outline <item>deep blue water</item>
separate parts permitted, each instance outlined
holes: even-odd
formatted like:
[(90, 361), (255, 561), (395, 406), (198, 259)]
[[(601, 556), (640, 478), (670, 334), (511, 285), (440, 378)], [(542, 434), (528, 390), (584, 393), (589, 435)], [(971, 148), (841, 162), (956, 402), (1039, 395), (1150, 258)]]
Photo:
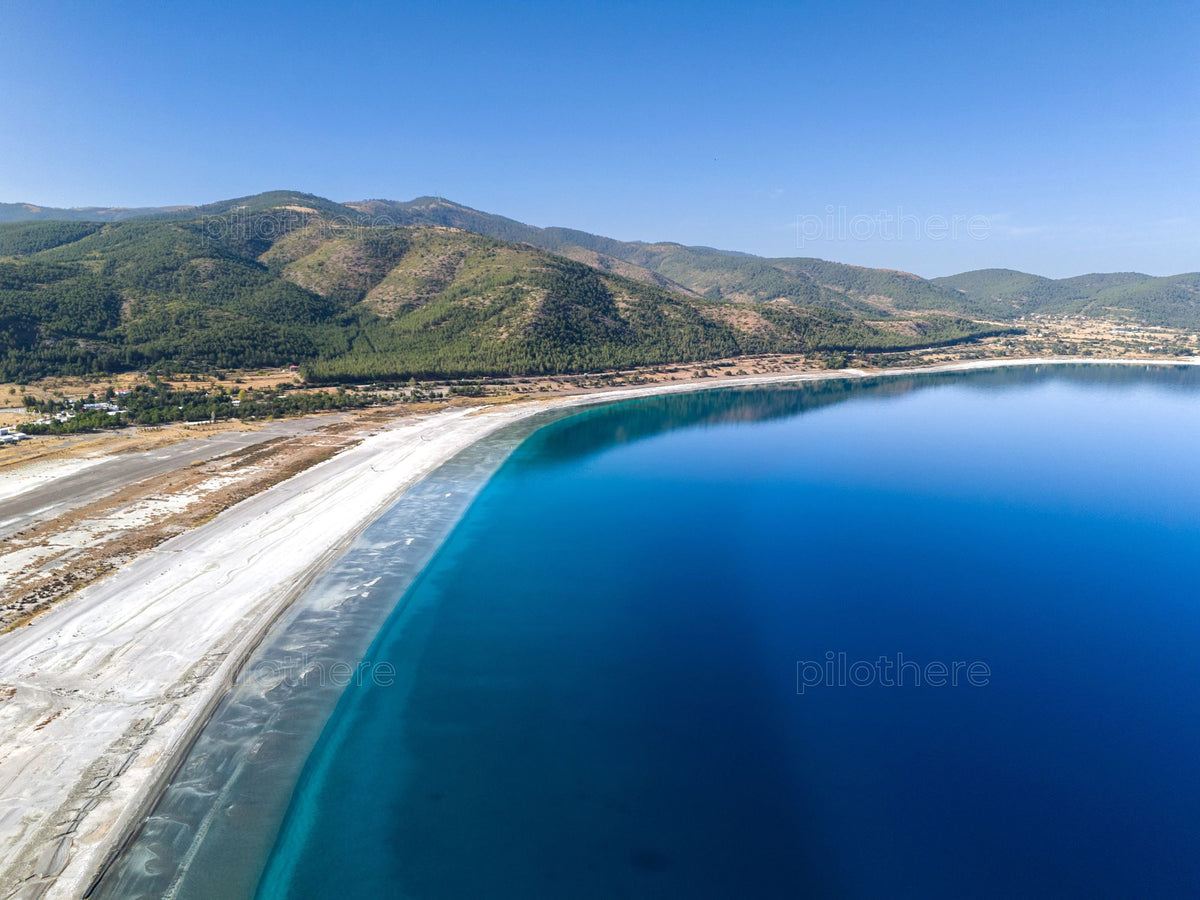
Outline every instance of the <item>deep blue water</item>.
[[(1200, 556), (1200, 379), (1191, 371), (1104, 369), (1013, 370), (852, 386), (726, 390), (638, 401), (588, 411), (536, 431), (490, 481), (376, 638), (367, 659), (394, 665), (396, 678), (348, 687), (307, 764), (258, 892), (261, 897), (567, 898), (1200, 897)], [(905, 686), (811, 683), (830, 653), (836, 662), (908, 661)], [(938, 663), (958, 674), (958, 685), (913, 684), (912, 662), (938, 682)]]

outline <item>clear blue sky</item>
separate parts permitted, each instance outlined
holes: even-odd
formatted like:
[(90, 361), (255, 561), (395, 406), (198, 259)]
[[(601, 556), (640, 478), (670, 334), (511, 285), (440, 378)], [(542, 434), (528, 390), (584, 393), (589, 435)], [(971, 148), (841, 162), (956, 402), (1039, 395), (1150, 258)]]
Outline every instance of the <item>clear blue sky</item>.
[[(626, 239), (673, 240), (772, 255), (806, 255), (938, 275), (977, 267), (1005, 266), (1059, 276), (1099, 270), (1139, 270), (1161, 275), (1200, 268), (1200, 3), (798, 3), (775, 4), (391, 3), (112, 3), (0, 0), (0, 200), (70, 206), (199, 203), (276, 188), (296, 188), (340, 200), (434, 194), (539, 225), (567, 225)], [(976, 221), (975, 236), (944, 237), (933, 217)], [(810, 239), (798, 246), (798, 218)]]

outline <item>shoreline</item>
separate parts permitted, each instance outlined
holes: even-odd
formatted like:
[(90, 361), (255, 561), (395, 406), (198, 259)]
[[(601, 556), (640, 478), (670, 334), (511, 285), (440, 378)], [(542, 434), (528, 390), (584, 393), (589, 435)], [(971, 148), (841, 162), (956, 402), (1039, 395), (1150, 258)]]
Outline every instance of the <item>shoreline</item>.
[(57, 603), (25, 627), (0, 637), (0, 726), (9, 737), (0, 752), (0, 897), (75, 897), (87, 894), (138, 829), (248, 658), (301, 591), (349, 546), (350, 542), (410, 488), (456, 453), (504, 426), (548, 410), (588, 406), (648, 396), (744, 386), (937, 374), (1018, 366), (1089, 364), (1157, 367), (1200, 364), (1200, 359), (1155, 360), (1048, 357), (980, 360), (883, 370), (847, 370), (725, 377), (603, 390), (500, 405), (449, 409), (381, 425), (353, 447), (227, 509), (217, 517), (156, 547), (114, 574)]

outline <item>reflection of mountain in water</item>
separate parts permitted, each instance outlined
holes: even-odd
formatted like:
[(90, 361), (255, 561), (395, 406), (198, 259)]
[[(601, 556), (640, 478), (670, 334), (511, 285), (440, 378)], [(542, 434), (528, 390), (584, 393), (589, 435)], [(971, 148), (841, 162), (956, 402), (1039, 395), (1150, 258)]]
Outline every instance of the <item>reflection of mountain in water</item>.
[(908, 394), (916, 390), (952, 386), (988, 390), (1012, 388), (1038, 382), (1044, 384), (1058, 381), (1099, 389), (1145, 387), (1147, 367), (1155, 370), (1154, 386), (1169, 389), (1200, 385), (1200, 368), (1189, 366), (1080, 365), (1012, 366), (969, 372), (950, 372), (903, 376), (887, 376), (707, 390), (649, 397), (587, 410), (539, 430), (525, 447), (542, 462), (563, 462), (671, 431), (724, 424), (762, 422), (804, 413), (849, 400), (863, 398), (883, 399)]

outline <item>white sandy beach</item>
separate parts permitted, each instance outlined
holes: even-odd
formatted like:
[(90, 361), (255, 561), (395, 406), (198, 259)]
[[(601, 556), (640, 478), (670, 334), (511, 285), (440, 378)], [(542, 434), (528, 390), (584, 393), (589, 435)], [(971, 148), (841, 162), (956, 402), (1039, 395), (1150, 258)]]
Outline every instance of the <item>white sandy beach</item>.
[[(964, 362), (939, 368), (712, 379), (692, 384), (675, 383), (472, 410), (454, 409), (382, 427), (358, 445), (225, 511), (208, 523), (158, 546), (111, 576), (62, 601), (27, 626), (0, 636), (0, 861), (0, 897), (82, 897), (111, 853), (145, 816), (177, 760), (220, 699), (240, 665), (290, 599), (359, 532), (413, 484), (464, 447), (503, 426), (547, 409), (655, 394), (744, 385), (1070, 362), (1101, 360), (1034, 360)], [(1156, 360), (1120, 360), (1127, 365), (1164, 365)]]

